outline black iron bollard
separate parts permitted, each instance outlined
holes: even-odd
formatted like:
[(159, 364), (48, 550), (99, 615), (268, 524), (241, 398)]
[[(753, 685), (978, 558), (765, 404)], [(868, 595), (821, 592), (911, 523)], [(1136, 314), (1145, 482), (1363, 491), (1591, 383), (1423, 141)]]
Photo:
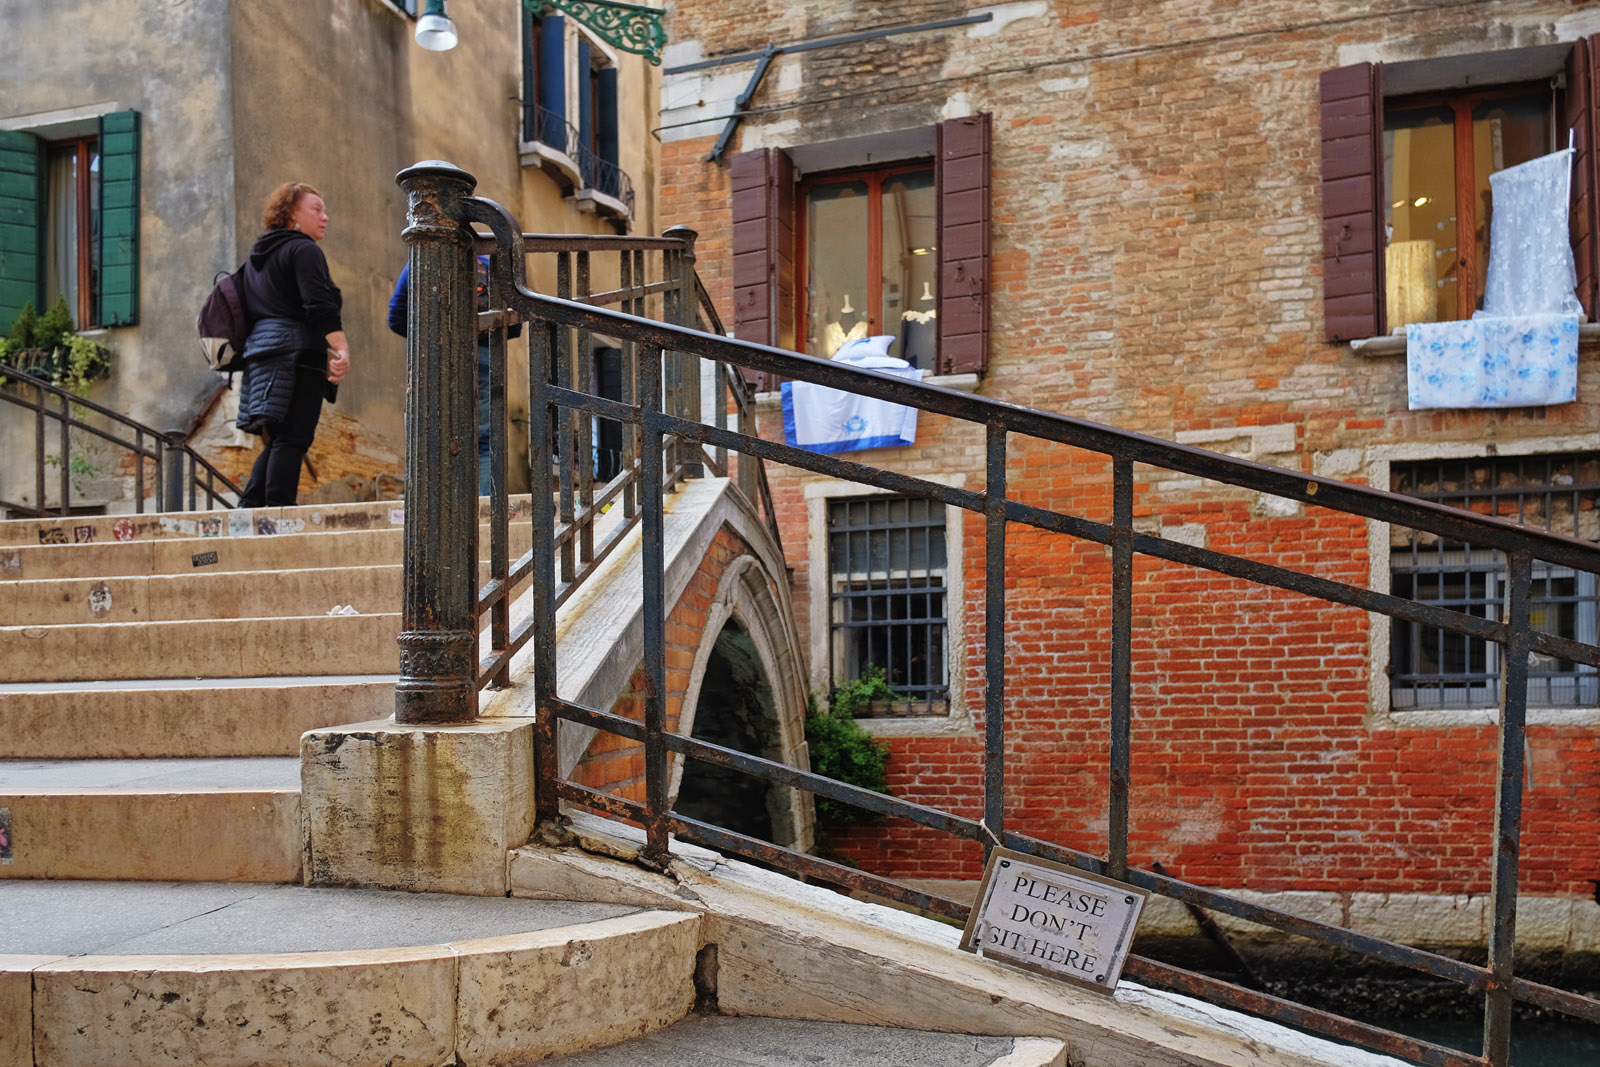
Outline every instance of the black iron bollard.
[(170, 429), (162, 435), (162, 488), (160, 509), (165, 512), (174, 512), (186, 510), (184, 502), (185, 480), (183, 474), (187, 433), (181, 429)]
[(461, 220), (460, 201), (475, 190), (475, 178), (446, 161), (425, 161), (399, 172), (396, 180), (408, 197), (409, 293), (407, 326), (406, 465), (403, 614), (395, 718), (401, 724), (447, 724), (473, 721), (477, 713), (477, 570), (478, 548), (477, 441), (474, 263), (471, 231)]

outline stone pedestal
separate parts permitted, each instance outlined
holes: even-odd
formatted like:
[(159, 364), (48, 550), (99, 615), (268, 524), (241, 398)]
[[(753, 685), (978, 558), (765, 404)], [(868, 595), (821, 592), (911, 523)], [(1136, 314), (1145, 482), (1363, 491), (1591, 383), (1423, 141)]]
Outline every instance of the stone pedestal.
[(389, 719), (311, 731), (301, 739), (303, 825), (305, 829), (305, 878), (307, 883), (500, 896), (508, 891), (507, 853), (525, 843), (535, 823), (531, 718), (489, 720), (454, 726), (406, 726)]

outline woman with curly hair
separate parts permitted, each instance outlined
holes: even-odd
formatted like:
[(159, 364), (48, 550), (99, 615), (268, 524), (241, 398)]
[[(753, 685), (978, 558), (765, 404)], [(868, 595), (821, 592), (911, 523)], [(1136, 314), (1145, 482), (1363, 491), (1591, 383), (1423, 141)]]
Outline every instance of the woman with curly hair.
[(295, 505), (301, 467), (315, 434), (324, 397), (331, 401), (349, 370), (349, 347), (341, 322), (342, 296), (331, 278), (319, 242), (326, 233), (328, 217), (322, 196), (304, 183), (284, 183), (267, 198), (263, 213), (264, 234), (252, 246), (242, 278), (242, 300), (253, 325), (241, 355), (244, 363), (238, 427), (261, 436), (264, 445), (240, 498), (240, 507)]

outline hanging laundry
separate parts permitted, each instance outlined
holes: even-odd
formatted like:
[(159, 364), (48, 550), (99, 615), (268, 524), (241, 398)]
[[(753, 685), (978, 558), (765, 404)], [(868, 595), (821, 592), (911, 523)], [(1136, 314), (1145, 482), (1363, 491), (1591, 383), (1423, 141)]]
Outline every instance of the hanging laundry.
[[(917, 409), (875, 398), (798, 381), (782, 383), (781, 392), (786, 443), (818, 453), (832, 453), (915, 444)], [(891, 335), (880, 335), (847, 342), (833, 358), (839, 362), (916, 381), (923, 379), (924, 371), (886, 353), (895, 338)]]

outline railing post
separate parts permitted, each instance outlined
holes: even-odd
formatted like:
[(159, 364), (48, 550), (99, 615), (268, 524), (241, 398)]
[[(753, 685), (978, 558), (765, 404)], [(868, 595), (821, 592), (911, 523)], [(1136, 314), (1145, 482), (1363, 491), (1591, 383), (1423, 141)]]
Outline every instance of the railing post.
[(1511, 639), (1503, 648), (1504, 673), (1500, 721), (1491, 908), (1487, 963), (1494, 976), (1485, 996), (1484, 1059), (1492, 1067), (1506, 1067), (1509, 1061), (1511, 1016), (1514, 999), (1511, 987), (1513, 979), (1525, 757), (1528, 662), (1531, 646), (1532, 556), (1525, 549), (1508, 553), (1508, 624)]
[(474, 263), (472, 233), (461, 221), (460, 201), (476, 188), (473, 176), (444, 161), (426, 161), (401, 171), (396, 180), (408, 197), (408, 224), (403, 234), (409, 248), (407, 439), (402, 632), (400, 636), (400, 673), (395, 692), (396, 722), (404, 724), (471, 722), (476, 716), (478, 505)]
[(162, 436), (163, 472), (161, 510), (168, 512), (184, 511), (183, 496), (184, 480), (183, 475), (184, 447), (188, 436), (182, 429), (169, 429)]
[[(664, 231), (663, 236), (680, 242), (680, 249), (672, 258), (676, 314), (668, 320), (691, 329), (696, 327), (697, 305), (695, 243), (699, 234), (693, 228), (676, 224)], [(671, 412), (690, 421), (698, 422), (702, 420), (699, 358), (691, 354), (674, 352), (672, 359), (676, 372), (678, 402), (682, 410)], [(698, 442), (679, 440), (675, 444), (675, 450), (686, 477), (703, 477), (702, 447)]]

